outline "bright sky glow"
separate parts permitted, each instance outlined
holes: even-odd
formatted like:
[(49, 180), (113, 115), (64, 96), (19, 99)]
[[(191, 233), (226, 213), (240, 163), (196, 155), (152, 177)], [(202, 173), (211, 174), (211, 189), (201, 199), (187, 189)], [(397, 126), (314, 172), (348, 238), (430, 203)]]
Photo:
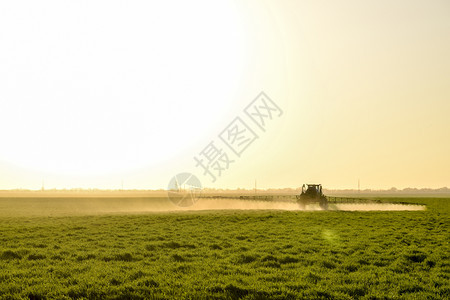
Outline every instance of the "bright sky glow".
[[(450, 38), (450, 2), (446, 0), (354, 1), (259, 1), (106, 1), (25, 0), (0, 2), (0, 189), (21, 188), (40, 189), (43, 178), (47, 188), (70, 188), (77, 187), (120, 188), (123, 179), (125, 188), (166, 188), (170, 179), (180, 172), (192, 172), (198, 176), (204, 187), (252, 188), (256, 178), (259, 188), (298, 187), (307, 182), (322, 183), (325, 188), (356, 188), (360, 178), (361, 188), (450, 187)], [(263, 90), (283, 111), (283, 116), (273, 123), (237, 160), (213, 184), (195, 164), (194, 157), (218, 135)]]
[(239, 83), (239, 77), (244, 67), (244, 43), (234, 8), (225, 2), (201, 1), (130, 1), (26, 1), (0, 3), (0, 124), (2, 139), (0, 159), (23, 167), (66, 174), (101, 174), (147, 166), (169, 159), (209, 130), (210, 125), (229, 105)]

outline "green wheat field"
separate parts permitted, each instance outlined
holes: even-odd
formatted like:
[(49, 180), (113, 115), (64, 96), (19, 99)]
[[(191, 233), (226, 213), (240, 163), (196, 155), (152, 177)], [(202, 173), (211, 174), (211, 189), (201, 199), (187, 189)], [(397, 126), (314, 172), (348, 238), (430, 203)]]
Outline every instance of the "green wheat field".
[[(370, 212), (251, 210), (221, 210), (156, 212), (140, 211), (139, 205), (159, 207), (170, 205), (167, 199), (122, 198), (96, 199), (12, 198), (0, 198), (0, 299), (450, 299), (450, 218), (450, 198), (382, 198), (386, 202), (406, 202), (427, 205), (425, 211), (374, 211)], [(129, 205), (133, 206), (133, 212), (120, 209)]]

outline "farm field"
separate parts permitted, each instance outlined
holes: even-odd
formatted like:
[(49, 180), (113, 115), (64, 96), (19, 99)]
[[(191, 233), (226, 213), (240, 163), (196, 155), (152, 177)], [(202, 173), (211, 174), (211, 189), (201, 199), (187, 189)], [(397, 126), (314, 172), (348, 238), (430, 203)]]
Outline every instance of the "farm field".
[(97, 206), (93, 199), (40, 199), (0, 198), (0, 299), (267, 299), (450, 299), (450, 198), (383, 198), (385, 202), (407, 202), (426, 205), (427, 209), (420, 211), (320, 211), (242, 210), (166, 211), (168, 199), (157, 199), (150, 203), (144, 199), (102, 199)]

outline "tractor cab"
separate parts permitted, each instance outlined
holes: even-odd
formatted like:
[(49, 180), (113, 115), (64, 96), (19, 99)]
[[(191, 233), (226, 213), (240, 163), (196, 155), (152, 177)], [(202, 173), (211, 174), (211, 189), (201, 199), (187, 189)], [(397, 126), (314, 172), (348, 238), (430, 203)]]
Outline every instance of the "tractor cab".
[(322, 195), (322, 186), (319, 184), (304, 184), (302, 187), (302, 194), (307, 194), (305, 195), (311, 196)]

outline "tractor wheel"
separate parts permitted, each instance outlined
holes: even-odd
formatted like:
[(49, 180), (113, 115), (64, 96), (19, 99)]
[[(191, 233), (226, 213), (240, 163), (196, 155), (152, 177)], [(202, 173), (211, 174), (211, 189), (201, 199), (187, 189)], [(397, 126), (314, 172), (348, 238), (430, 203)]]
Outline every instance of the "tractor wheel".
[(327, 199), (321, 199), (320, 203), (319, 204), (319, 205), (322, 209), (327, 210), (328, 208), (328, 204)]
[(303, 210), (305, 209), (306, 205), (304, 201), (299, 201), (297, 202), (298, 204), (300, 209)]

